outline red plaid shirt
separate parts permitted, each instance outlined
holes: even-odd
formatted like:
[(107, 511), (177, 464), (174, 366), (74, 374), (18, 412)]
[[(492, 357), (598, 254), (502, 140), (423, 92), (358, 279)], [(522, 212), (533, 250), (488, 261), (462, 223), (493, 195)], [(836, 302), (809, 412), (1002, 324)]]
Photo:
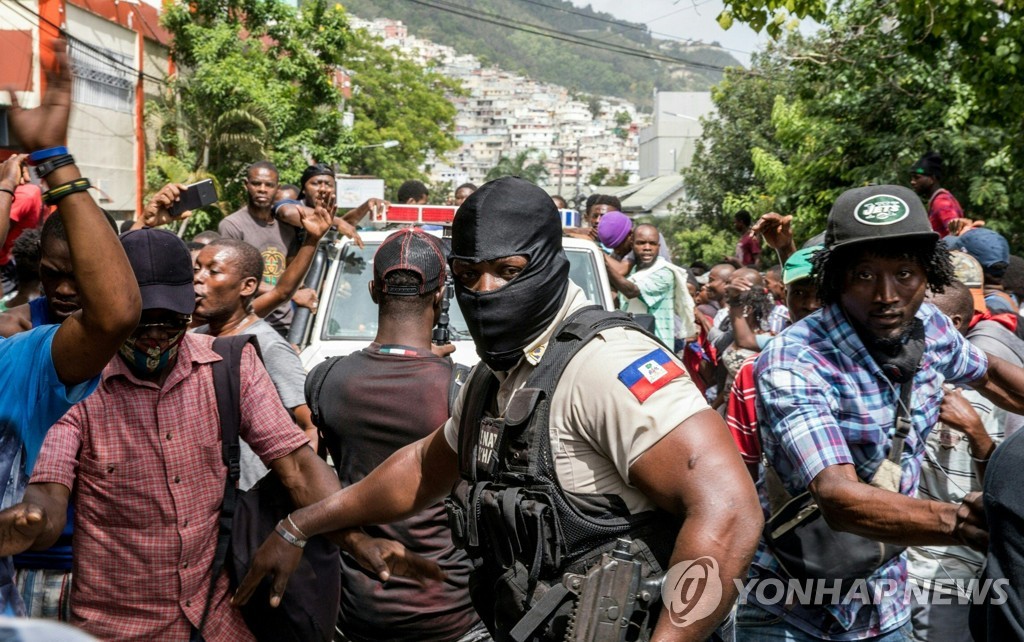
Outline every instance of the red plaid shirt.
[(761, 455), (761, 449), (756, 406), (756, 391), (754, 373), (754, 365), (759, 355), (753, 355), (743, 362), (735, 378), (728, 398), (727, 413), (727, 425), (745, 463), (750, 464), (759, 464)]
[[(221, 454), (221, 440), (211, 364), (221, 358), (211, 350), (212, 337), (186, 334), (173, 369), (162, 388), (136, 378), (119, 357), (112, 360), (103, 373), (98, 391), (72, 409), (47, 433), (31, 483), (58, 483), (75, 490), (75, 503), (72, 623), (103, 640), (185, 641), (200, 623), (208, 591), (226, 473)], [(274, 386), (251, 346), (244, 348), (241, 367), (241, 436), (266, 463), (285, 456), (308, 442), (282, 406)], [(230, 607), (227, 576), (220, 575), (203, 636), (207, 642), (235, 642), (253, 640), (237, 609)]]

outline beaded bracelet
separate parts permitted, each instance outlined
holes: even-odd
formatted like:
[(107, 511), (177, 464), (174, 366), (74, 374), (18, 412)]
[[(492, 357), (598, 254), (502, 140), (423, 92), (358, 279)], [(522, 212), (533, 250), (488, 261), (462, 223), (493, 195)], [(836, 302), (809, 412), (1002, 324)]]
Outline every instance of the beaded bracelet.
[(43, 194), (43, 199), (46, 204), (51, 205), (56, 204), (58, 201), (71, 194), (85, 191), (91, 188), (91, 182), (86, 178), (80, 178), (53, 188)]
[(290, 532), (284, 527), (284, 519), (278, 522), (275, 528), (275, 532), (284, 539), (287, 543), (300, 549), (305, 547), (307, 540), (298, 538)]
[(58, 168), (75, 163), (74, 158), (69, 154), (65, 154), (56, 156), (34, 166), (36, 177), (43, 178)]
[(38, 150), (29, 154), (28, 159), (28, 163), (31, 165), (35, 165), (54, 157), (69, 154), (68, 149), (64, 146), (57, 146), (55, 147), (39, 150)]

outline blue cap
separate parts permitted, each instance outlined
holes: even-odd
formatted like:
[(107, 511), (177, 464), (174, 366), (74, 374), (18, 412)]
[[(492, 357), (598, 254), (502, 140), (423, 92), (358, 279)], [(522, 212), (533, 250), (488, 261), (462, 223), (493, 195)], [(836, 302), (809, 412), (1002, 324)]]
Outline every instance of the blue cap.
[(948, 236), (942, 240), (950, 250), (961, 249), (975, 258), (981, 265), (985, 272), (995, 277), (1002, 277), (1008, 265), (1010, 253), (1007, 240), (1000, 234), (988, 228), (981, 227), (972, 229), (959, 236)]

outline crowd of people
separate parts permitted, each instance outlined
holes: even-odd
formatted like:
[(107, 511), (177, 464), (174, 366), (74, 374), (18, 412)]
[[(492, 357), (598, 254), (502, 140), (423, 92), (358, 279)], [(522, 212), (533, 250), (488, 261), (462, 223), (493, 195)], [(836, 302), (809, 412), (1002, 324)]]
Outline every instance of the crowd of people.
[[(245, 170), (246, 204), (187, 244), (166, 228), (186, 186), (167, 184), (122, 231), (96, 205), (65, 146), (71, 89), (66, 57), (58, 54), (40, 107), (10, 110), (10, 125), (29, 152), (0, 164), (0, 263), (5, 295), (0, 317), (0, 376), (7, 399), (0, 434), (0, 603), (5, 615), (62, 620), (102, 640), (236, 641), (268, 638), (242, 609), (262, 586), (272, 609), (310, 577), (294, 573), (311, 538), (337, 543), (338, 594), (325, 640), (493, 640), (1024, 640), (1024, 513), (1015, 484), (1024, 458), (1024, 363), (1024, 261), (1012, 256), (1006, 238), (965, 215), (941, 182), (942, 158), (931, 152), (909, 169), (909, 185), (853, 186), (834, 201), (825, 230), (797, 246), (790, 216), (735, 214), (736, 252), (713, 265), (678, 265), (657, 225), (634, 221), (614, 196), (595, 194), (582, 207), (582, 227), (563, 227), (558, 198), (515, 176), (456, 188), (450, 244), (412, 226), (389, 235), (374, 255), (370, 295), (379, 308), (376, 336), (368, 348), (305, 370), (287, 336), (297, 307), (318, 310), (318, 292), (301, 286), (322, 239), (332, 227), (362, 246), (358, 222), (387, 203), (374, 198), (346, 213), (337, 212), (333, 168), (313, 163), (295, 186), (281, 184), (276, 166), (259, 159)], [(243, 492), (278, 479), (293, 506), (256, 551), (244, 577), (228, 578), (219, 546), (232, 474)], [(562, 241), (565, 235), (590, 240), (603, 256), (616, 313), (593, 306), (571, 279)], [(450, 281), (481, 362), (471, 373), (455, 365), (431, 335), (446, 309)], [(233, 372), (241, 449), (233, 460), (222, 445), (223, 393), (218, 376)], [(409, 180), (396, 191), (400, 203), (428, 203), (427, 186)], [(239, 361), (225, 364), (224, 342), (242, 336)]]

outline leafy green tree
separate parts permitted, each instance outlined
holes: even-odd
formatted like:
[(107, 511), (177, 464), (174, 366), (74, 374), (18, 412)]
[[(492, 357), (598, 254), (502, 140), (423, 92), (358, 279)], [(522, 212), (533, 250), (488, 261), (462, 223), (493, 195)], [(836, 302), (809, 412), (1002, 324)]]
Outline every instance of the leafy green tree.
[(606, 167), (599, 167), (592, 172), (590, 178), (589, 176), (588, 184), (598, 186), (603, 185), (610, 172), (610, 170)]
[[(460, 91), (457, 86), (386, 49), (364, 32), (351, 30), (342, 4), (310, 0), (296, 10), (276, 0), (196, 0), (169, 4), (161, 19), (172, 35), (172, 56), (178, 70), (164, 99), (148, 107), (150, 116), (159, 123), (159, 137), (150, 163), (154, 182), (167, 178), (158, 166), (167, 157), (176, 159), (190, 172), (215, 176), (226, 212), (244, 201), (243, 176), (246, 165), (266, 157), (278, 164), (283, 182), (295, 182), (309, 162), (323, 162), (353, 173), (375, 173), (390, 182), (422, 177), (417, 168), (430, 153), (444, 154), (458, 144), (450, 132), (456, 111), (446, 96)], [(335, 79), (338, 69), (353, 69), (358, 98), (348, 103), (355, 115), (354, 127), (346, 128), (342, 117), (344, 99)], [(398, 139), (401, 149), (364, 146)], [(197, 219), (197, 223), (213, 226), (220, 216), (212, 210), (208, 220)]]
[[(349, 151), (349, 158), (341, 164), (347, 173), (374, 175), (384, 179), (387, 185), (395, 188), (406, 180), (427, 178), (419, 168), (430, 155), (439, 156), (458, 148), (460, 143), (453, 133), (456, 110), (450, 99), (463, 91), (459, 83), (441, 75), (431, 68), (424, 69), (395, 50), (386, 48), (364, 31), (357, 31), (352, 34), (352, 50), (360, 53), (345, 64), (352, 73), (353, 97), (345, 103), (355, 115), (351, 137), (360, 144)], [(393, 148), (365, 146), (381, 143), (388, 140), (397, 140), (400, 146)]]
[[(903, 52), (931, 67), (946, 60), (974, 92), (976, 115), (974, 121), (989, 124), (1019, 121), (1024, 113), (1024, 86), (1020, 81), (1024, 40), (1024, 4), (1018, 0), (873, 0), (871, 21), (861, 22), (855, 26), (869, 28), (877, 26), (895, 38)], [(827, 22), (861, 8), (856, 0), (724, 0), (725, 9), (719, 17), (720, 24), (726, 29), (736, 20), (746, 23), (757, 31), (764, 29), (774, 38), (781, 37), (791, 16)]]
[(791, 33), (754, 60), (751, 71), (730, 73), (713, 94), (718, 113), (707, 120), (693, 166), (684, 174), (689, 196), (697, 203), (685, 209), (698, 220), (724, 229), (730, 216), (742, 206), (756, 215), (769, 209), (794, 214), (798, 238), (821, 230), (834, 197), (851, 186), (878, 183), (908, 184), (908, 166), (930, 148), (946, 156), (948, 172), (942, 183), (955, 193), (969, 215), (988, 220), (1015, 243), (1021, 227), (1010, 206), (1022, 196), (1021, 121), (1007, 121), (997, 128), (978, 116), (979, 100), (974, 85), (961, 75), (963, 51), (953, 46), (946, 56), (929, 62), (916, 55), (903, 32), (894, 27), (885, 6), (874, 0), (852, 0), (842, 3), (844, 11), (828, 14), (825, 29), (809, 39)]
[(160, 150), (176, 156), (194, 168), (214, 174), (223, 188), (222, 199), (235, 205), (243, 200), (242, 175), (247, 164), (266, 156), (277, 163), (285, 180), (294, 180), (311, 160), (329, 163), (345, 161), (352, 144), (337, 108), (342, 98), (333, 80), (335, 69), (345, 60), (352, 37), (344, 10), (323, 0), (308, 1), (298, 13), (282, 3), (229, 0), (197, 0), (170, 4), (162, 16), (163, 23), (172, 34), (172, 56), (179, 71), (172, 81), (172, 104), (166, 108)]
[(485, 181), (489, 181), (506, 176), (516, 176), (537, 184), (547, 177), (548, 171), (543, 163), (543, 158), (539, 161), (534, 161), (530, 158), (537, 150), (531, 149), (518, 153), (512, 158), (502, 155), (495, 166), (485, 175)]

